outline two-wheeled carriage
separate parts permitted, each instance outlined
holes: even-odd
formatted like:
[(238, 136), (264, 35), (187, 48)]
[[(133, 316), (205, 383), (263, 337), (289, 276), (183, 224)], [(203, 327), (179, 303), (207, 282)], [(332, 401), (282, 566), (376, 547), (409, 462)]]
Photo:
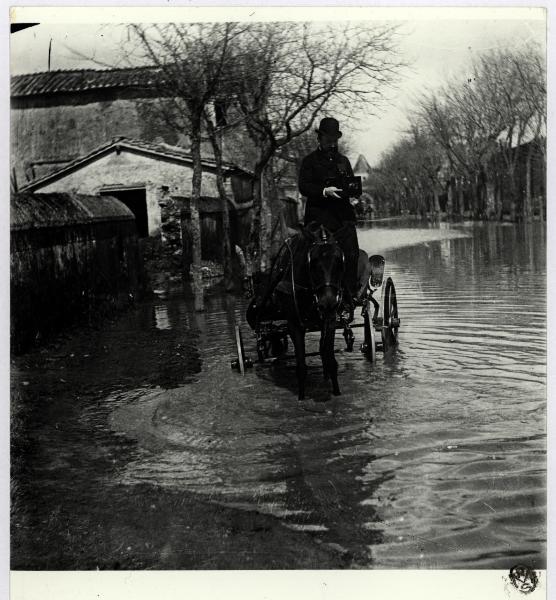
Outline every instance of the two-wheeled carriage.
[[(395, 287), (392, 278), (384, 276), (385, 259), (379, 255), (374, 255), (369, 258), (365, 275), (358, 297), (354, 303), (354, 311), (339, 310), (336, 320), (335, 329), (342, 331), (345, 342), (345, 352), (352, 352), (355, 344), (354, 329), (360, 328), (364, 331), (360, 350), (371, 364), (376, 361), (377, 351), (386, 352), (397, 344), (400, 322)], [(287, 356), (289, 332), (288, 323), (285, 317), (272, 303), (261, 301), (265, 294), (254, 294), (246, 313), (246, 320), (255, 335), (258, 362), (281, 359)], [(235, 325), (235, 340), (237, 356), (232, 362), (232, 368), (244, 374), (246, 369), (253, 366), (253, 359), (246, 354), (241, 328)], [(306, 332), (320, 332), (320, 325), (307, 323)], [(304, 356), (315, 356), (321, 352), (311, 352)], [(358, 312), (361, 318), (354, 319)]]

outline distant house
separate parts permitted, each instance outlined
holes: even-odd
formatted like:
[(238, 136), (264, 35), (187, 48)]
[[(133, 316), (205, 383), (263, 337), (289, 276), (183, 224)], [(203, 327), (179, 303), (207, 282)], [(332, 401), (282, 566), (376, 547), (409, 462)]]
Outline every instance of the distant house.
[(368, 178), (371, 172), (371, 168), (365, 157), (360, 153), (357, 159), (353, 168), (354, 175), (362, 177), (363, 186)]

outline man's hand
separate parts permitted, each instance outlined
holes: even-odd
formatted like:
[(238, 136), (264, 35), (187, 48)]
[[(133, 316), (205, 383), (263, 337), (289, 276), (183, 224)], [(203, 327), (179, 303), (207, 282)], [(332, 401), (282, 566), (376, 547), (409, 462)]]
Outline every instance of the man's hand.
[(337, 199), (341, 199), (341, 195), (340, 197), (337, 192), (342, 192), (342, 189), (332, 186), (328, 187), (325, 187), (323, 191), (323, 196), (328, 197), (336, 198)]

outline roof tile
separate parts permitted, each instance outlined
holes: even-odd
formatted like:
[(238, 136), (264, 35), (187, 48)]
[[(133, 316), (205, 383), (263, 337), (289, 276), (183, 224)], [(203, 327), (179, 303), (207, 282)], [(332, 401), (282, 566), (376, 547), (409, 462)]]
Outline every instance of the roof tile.
[(17, 97), (47, 94), (62, 92), (72, 92), (108, 88), (132, 87), (146, 89), (154, 87), (157, 69), (151, 66), (120, 69), (94, 70), (61, 70), (37, 73), (19, 75), (11, 77), (11, 97)]
[[(154, 143), (141, 140), (131, 139), (119, 136), (96, 148), (87, 154), (76, 159), (66, 164), (59, 169), (29, 183), (20, 189), (25, 190), (35, 189), (37, 185), (41, 185), (50, 180), (58, 178), (61, 174), (78, 166), (79, 164), (84, 163), (98, 155), (102, 155), (106, 152), (116, 149), (120, 146), (132, 151), (144, 152), (162, 157), (166, 157), (179, 160), (184, 160), (188, 162), (192, 162), (192, 157), (190, 152), (183, 148), (163, 143)], [(249, 174), (246, 170), (225, 161), (222, 165), (225, 170), (240, 171)], [(214, 158), (203, 157), (202, 162), (205, 167), (210, 167), (214, 168), (216, 165)]]

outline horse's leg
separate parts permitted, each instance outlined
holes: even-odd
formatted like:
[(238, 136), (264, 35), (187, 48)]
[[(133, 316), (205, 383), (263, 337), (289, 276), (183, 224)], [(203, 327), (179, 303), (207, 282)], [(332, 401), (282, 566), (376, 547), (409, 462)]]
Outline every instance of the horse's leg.
[(325, 377), (329, 376), (331, 380), (334, 395), (339, 395), (341, 394), (338, 382), (337, 369), (337, 362), (335, 358), (334, 351), (335, 323), (335, 314), (333, 320), (325, 320), (321, 332), (320, 351)]
[(298, 383), (298, 399), (303, 400), (305, 396), (305, 385), (307, 369), (305, 361), (305, 330), (296, 321), (289, 321), (289, 330), (295, 350), (296, 362), (296, 372)]

